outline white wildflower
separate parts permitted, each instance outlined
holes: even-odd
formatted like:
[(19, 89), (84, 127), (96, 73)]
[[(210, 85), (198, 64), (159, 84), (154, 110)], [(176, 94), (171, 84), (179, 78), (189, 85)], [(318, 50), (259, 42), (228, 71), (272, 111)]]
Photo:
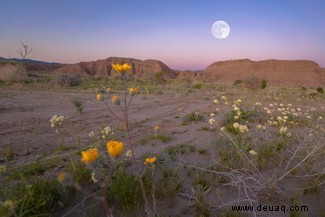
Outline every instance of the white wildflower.
[(213, 118), (212, 117), (209, 121), (210, 124), (212, 125), (216, 123), (215, 119)]
[(225, 101), (227, 100), (227, 97), (226, 96), (222, 96), (221, 99)]
[(249, 153), (250, 155), (255, 156), (257, 155), (257, 152), (253, 150), (250, 150)]
[(94, 137), (95, 135), (94, 131), (92, 131), (89, 133), (89, 137)]
[(236, 129), (240, 127), (240, 124), (236, 122), (236, 123), (233, 124), (233, 128), (235, 128)]
[(240, 125), (239, 127), (239, 131), (242, 133), (248, 132), (249, 130), (247, 126), (245, 125)]
[(287, 127), (281, 127), (279, 131), (280, 134), (285, 134), (287, 131)]

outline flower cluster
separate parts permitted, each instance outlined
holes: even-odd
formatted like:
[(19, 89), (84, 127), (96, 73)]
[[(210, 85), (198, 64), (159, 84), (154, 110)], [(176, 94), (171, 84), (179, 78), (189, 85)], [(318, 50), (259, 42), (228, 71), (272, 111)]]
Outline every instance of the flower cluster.
[(64, 116), (59, 116), (55, 115), (49, 120), (51, 121), (49, 121), (52, 128), (56, 127), (61, 126), (64, 119)]
[(240, 124), (236, 122), (236, 123), (233, 124), (233, 128), (236, 130), (237, 130), (241, 133), (245, 133), (249, 131), (248, 127), (245, 125)]
[(113, 133), (110, 127), (109, 126), (105, 127), (102, 131), (101, 129), (102, 139), (106, 139), (110, 134), (114, 134)]
[(288, 128), (286, 127), (281, 127), (279, 131), (279, 133), (283, 135), (284, 134), (286, 133)]

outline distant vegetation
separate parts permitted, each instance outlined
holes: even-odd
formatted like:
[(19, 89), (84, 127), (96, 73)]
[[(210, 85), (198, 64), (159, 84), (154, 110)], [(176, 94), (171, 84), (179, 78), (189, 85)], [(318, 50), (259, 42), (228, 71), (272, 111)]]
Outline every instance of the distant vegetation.
[(54, 84), (58, 84), (58, 85), (67, 87), (72, 86), (80, 86), (82, 82), (82, 80), (79, 76), (71, 74), (59, 74), (54, 77), (53, 82)]

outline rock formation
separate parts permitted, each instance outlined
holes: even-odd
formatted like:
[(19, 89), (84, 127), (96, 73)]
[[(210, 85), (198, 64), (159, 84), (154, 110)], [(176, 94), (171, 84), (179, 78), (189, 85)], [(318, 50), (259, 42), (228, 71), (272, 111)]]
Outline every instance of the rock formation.
[(69, 73), (78, 75), (83, 76), (114, 76), (115, 72), (112, 68), (112, 64), (121, 63), (127, 63), (132, 66), (131, 71), (135, 77), (150, 78), (155, 75), (160, 76), (165, 79), (172, 79), (177, 76), (177, 72), (171, 70), (168, 66), (161, 62), (156, 60), (145, 60), (143, 61), (135, 59), (127, 58), (111, 57), (104, 60), (100, 60), (89, 62), (83, 62), (75, 64), (67, 65), (54, 71), (57, 73)]
[(232, 83), (236, 80), (242, 80), (248, 77), (255, 76), (260, 79), (265, 80), (270, 84), (287, 85), (321, 86), (325, 86), (325, 69), (320, 68), (318, 64), (312, 61), (302, 60), (275, 60), (253, 61), (246, 59), (240, 60), (220, 61), (214, 63), (207, 67), (207, 69), (197, 75), (195, 79), (204, 80), (214, 80), (223, 83)]

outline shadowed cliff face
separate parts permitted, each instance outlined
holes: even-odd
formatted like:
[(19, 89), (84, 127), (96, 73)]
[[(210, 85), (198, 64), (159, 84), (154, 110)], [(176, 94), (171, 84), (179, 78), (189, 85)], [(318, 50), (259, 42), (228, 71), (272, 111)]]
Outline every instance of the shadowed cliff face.
[(131, 70), (132, 74), (136, 77), (145, 77), (154, 74), (162, 73), (163, 78), (168, 79), (172, 79), (176, 77), (177, 73), (173, 70), (171, 70), (168, 66), (161, 62), (156, 60), (145, 60), (143, 61), (135, 59), (127, 58), (111, 57), (104, 60), (99, 60), (91, 62), (83, 62), (75, 64), (68, 65), (56, 70), (55, 69), (55, 73), (69, 73), (78, 75), (83, 76), (114, 76), (115, 72), (112, 68), (112, 64), (123, 63), (127, 63), (132, 66)]

